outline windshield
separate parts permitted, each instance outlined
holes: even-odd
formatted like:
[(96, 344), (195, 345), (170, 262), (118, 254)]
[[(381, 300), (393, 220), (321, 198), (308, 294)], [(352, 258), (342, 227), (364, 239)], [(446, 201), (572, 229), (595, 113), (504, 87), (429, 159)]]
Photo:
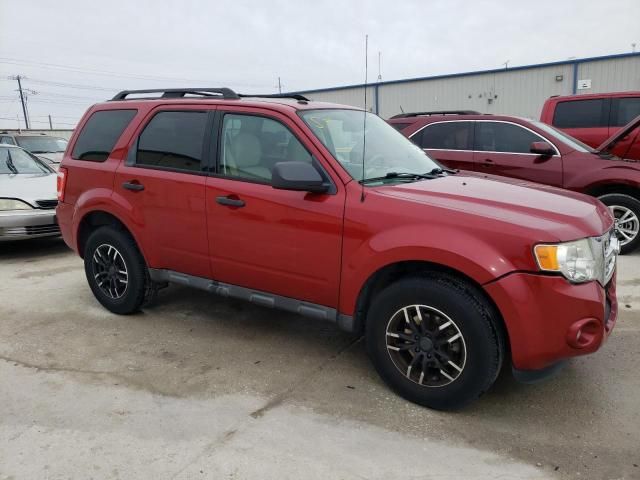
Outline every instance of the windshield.
[[(304, 111), (299, 114), (317, 137), (352, 177), (359, 181), (389, 176), (389, 178), (380, 178), (379, 183), (385, 183), (403, 181), (410, 181), (418, 179), (394, 174), (425, 174), (441, 167), (419, 148), (377, 115), (357, 110), (330, 109)], [(363, 146), (364, 148), (364, 177), (363, 174)], [(364, 141), (366, 125), (366, 145)]]
[(45, 136), (20, 136), (15, 138), (19, 146), (32, 153), (51, 153), (64, 152), (68, 142), (61, 138)]
[(34, 174), (51, 173), (51, 171), (37, 160), (32, 157), (26, 152), (18, 148), (0, 148), (0, 174)]
[(555, 138), (557, 140), (559, 140), (566, 144), (571, 148), (579, 152), (586, 153), (594, 153), (594, 149), (571, 136), (559, 130), (552, 126), (536, 121), (531, 121), (532, 124)]

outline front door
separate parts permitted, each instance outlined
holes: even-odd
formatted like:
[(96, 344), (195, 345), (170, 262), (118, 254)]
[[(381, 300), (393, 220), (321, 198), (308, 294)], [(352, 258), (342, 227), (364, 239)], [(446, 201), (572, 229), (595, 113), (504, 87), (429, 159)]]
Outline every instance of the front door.
[(131, 216), (145, 239), (147, 259), (151, 267), (173, 270), (201, 277), (210, 277), (205, 207), (205, 189), (207, 166), (208, 139), (213, 113), (190, 106), (172, 106), (170, 110), (157, 110), (149, 115), (145, 124), (132, 141), (127, 160), (119, 166), (115, 176), (114, 199), (121, 199), (124, 204), (130, 206)]
[[(212, 278), (223, 282), (336, 308), (338, 301), (345, 188), (321, 160), (321, 154), (306, 137), (303, 130), (286, 117), (273, 111), (242, 107), (227, 107), (218, 114), (217, 174), (207, 178), (206, 203)], [(315, 194), (297, 191), (275, 190), (270, 184), (272, 167), (279, 161), (301, 161), (312, 162), (325, 178), (333, 184), (332, 192), (325, 194)]]
[(474, 148), (474, 154), (475, 162), (479, 171), (502, 176), (517, 178), (548, 185), (562, 187), (563, 178), (562, 171), (562, 159), (556, 147), (554, 146), (556, 153), (552, 156), (543, 156), (530, 152), (531, 144), (535, 142), (550, 142), (536, 133), (518, 124), (504, 121), (483, 121), (475, 121)]

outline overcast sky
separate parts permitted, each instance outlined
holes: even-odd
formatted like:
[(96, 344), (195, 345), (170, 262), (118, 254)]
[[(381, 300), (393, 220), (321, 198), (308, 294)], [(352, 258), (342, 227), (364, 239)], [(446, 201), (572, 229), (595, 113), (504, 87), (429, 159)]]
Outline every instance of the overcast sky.
[(18, 74), (26, 77), (22, 86), (36, 93), (29, 93), (28, 107), (33, 127), (45, 127), (47, 114), (53, 115), (54, 127), (71, 128), (89, 105), (109, 97), (121, 89), (187, 86), (228, 86), (243, 92), (276, 93), (279, 76), (285, 91), (301, 90), (364, 82), (364, 36), (369, 33), (369, 81), (378, 77), (377, 52), (382, 51), (382, 80), (496, 68), (508, 60), (510, 66), (628, 52), (635, 41), (640, 51), (640, 0), (539, 0), (531, 1), (495, 0), (377, 0), (373, 1), (327, 0), (294, 0), (174, 1), (0, 0), (0, 127), (17, 127), (16, 115), (23, 117), (14, 81), (6, 77)]

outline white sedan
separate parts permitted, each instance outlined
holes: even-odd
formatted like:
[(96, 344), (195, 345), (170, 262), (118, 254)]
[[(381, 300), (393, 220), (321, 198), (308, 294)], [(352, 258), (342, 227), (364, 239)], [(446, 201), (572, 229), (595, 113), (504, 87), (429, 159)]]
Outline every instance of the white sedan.
[(16, 240), (61, 235), (55, 216), (55, 209), (57, 205), (56, 182), (57, 175), (54, 170), (33, 155), (19, 147), (8, 145), (0, 145), (0, 241), (7, 240)]

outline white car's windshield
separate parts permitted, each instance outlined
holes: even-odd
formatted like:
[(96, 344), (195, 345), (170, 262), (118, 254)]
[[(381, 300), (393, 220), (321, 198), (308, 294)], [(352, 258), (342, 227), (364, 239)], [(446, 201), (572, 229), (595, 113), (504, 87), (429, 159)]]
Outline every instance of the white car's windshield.
[(357, 110), (335, 109), (323, 109), (317, 110), (301, 111), (300, 116), (334, 157), (355, 180), (371, 183), (375, 179), (381, 183), (416, 180), (421, 177), (412, 177), (407, 174), (426, 175), (441, 172), (442, 167), (428, 156), (419, 148), (377, 115)]
[(37, 160), (33, 158), (26, 152), (18, 148), (0, 148), (0, 174), (34, 174), (51, 173), (51, 171)]
[(42, 135), (44, 136), (20, 136), (15, 138), (19, 146), (32, 153), (53, 153), (64, 152), (68, 142), (61, 138), (51, 137)]

